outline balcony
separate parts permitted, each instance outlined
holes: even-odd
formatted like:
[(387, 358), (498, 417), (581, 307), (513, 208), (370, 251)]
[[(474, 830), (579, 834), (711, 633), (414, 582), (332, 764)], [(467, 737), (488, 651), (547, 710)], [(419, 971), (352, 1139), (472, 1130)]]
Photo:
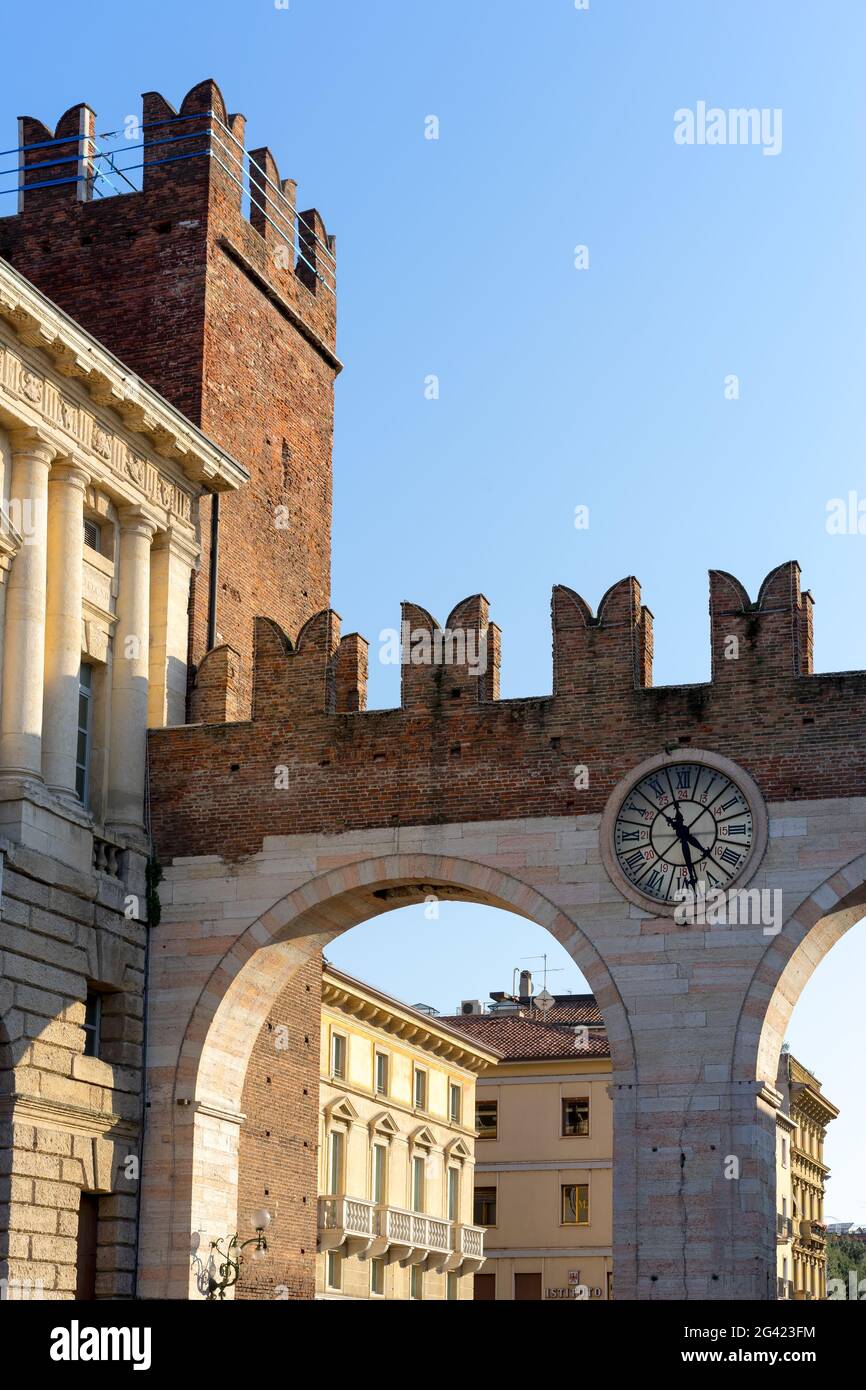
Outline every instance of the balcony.
[(367, 1200), (343, 1196), (323, 1196), (318, 1199), (318, 1243), (320, 1251), (343, 1248), (344, 1253), (362, 1258), (383, 1258), (389, 1263), (399, 1262), (403, 1268), (415, 1265), (438, 1272), (473, 1273), (484, 1263), (483, 1228), (460, 1224), (391, 1206), (376, 1206)]
[(363, 1256), (371, 1249), (376, 1233), (376, 1207), (369, 1201), (343, 1196), (327, 1196), (318, 1198), (318, 1244), (320, 1251), (332, 1250), (342, 1247), (345, 1254)]
[(798, 1222), (797, 1237), (800, 1244), (822, 1247), (826, 1244), (826, 1224), (810, 1219), (803, 1219)]

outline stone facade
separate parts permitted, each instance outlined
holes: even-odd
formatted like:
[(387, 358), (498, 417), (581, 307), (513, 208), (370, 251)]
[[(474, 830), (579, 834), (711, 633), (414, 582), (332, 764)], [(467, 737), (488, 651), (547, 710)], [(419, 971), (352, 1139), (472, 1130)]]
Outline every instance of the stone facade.
[(420, 1012), (327, 965), (322, 984), (318, 1193), (317, 1297), (328, 1299), (471, 1300), (474, 1274), (484, 1263), (484, 1230), (473, 1221), (476, 1079), (498, 1059), (494, 1049), (456, 1031), (448, 1022)]
[[(430, 890), (519, 912), (553, 931), (589, 980), (605, 1018), (611, 1046), (614, 1114), (614, 1266), (618, 1297), (774, 1297), (775, 1287), (774, 1163), (777, 1060), (788, 1019), (803, 983), (836, 938), (862, 914), (866, 885), (866, 858), (853, 847), (866, 833), (866, 800), (770, 803), (768, 848), (755, 882), (781, 885), (787, 906), (781, 931), (768, 937), (761, 927), (686, 929), (640, 911), (621, 895), (600, 861), (598, 817), (557, 818), (266, 837), (258, 853), (231, 864), (216, 856), (180, 859), (166, 869), (151, 977), (151, 1113), (144, 1190), (142, 1285), (156, 1297), (187, 1292), (187, 1263), (170, 1259), (172, 1232), (163, 1217), (172, 1191), (181, 1226), (220, 1232), (235, 1220), (240, 1105), (248, 1057), (268, 1012), (297, 969), (336, 934), (396, 904), (423, 900)], [(725, 1177), (726, 1158), (733, 1155), (740, 1168), (736, 1181)]]
[(476, 1150), (476, 1221), (486, 1216), (485, 1269), (475, 1280), (475, 1297), (481, 1301), (548, 1300), (603, 1300), (612, 1296), (613, 1121), (610, 1056), (602, 1018), (592, 995), (556, 995), (543, 1010), (529, 994), (510, 1008), (447, 1018), (448, 1023), (478, 1042), (496, 1046), (502, 1057), (478, 1079), (477, 1104), (488, 1108), (478, 1127)]
[(826, 1298), (827, 1232), (824, 1209), (825, 1184), (831, 1172), (824, 1161), (824, 1143), (828, 1124), (838, 1117), (839, 1109), (822, 1093), (821, 1082), (801, 1063), (786, 1050), (781, 1055), (778, 1084), (793, 1125), (790, 1150), (790, 1177), (792, 1222), (792, 1296), (796, 1299), (812, 1300)]
[[(128, 1298), (134, 1287), (142, 1111), (142, 1062), (149, 844), (144, 822), (145, 727), (184, 716), (189, 576), (199, 556), (195, 525), (202, 486), (237, 487), (245, 471), (202, 436), (12, 270), (0, 261), (0, 477), (2, 481), (3, 556), (0, 616), (3, 686), (0, 714), (0, 854), (3, 872), (0, 940), (0, 1287), (11, 1297), (73, 1298), (81, 1273), (82, 1207), (92, 1212), (91, 1293)], [(82, 697), (89, 714), (82, 734)]]

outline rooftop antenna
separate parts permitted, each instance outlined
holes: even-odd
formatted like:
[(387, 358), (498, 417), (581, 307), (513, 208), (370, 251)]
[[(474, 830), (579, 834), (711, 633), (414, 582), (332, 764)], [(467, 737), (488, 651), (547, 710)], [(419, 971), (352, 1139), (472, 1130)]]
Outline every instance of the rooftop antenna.
[(546, 990), (547, 986), (547, 977), (549, 973), (563, 973), (565, 968), (549, 968), (547, 963), (548, 959), (547, 953), (530, 957), (521, 958), (527, 960), (538, 960), (540, 959), (544, 962), (543, 967), (543, 989)]

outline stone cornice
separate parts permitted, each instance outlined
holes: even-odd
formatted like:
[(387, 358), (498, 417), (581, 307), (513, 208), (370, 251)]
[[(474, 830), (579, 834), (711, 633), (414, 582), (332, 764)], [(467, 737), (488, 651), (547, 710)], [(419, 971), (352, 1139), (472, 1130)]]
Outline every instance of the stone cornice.
[(322, 988), (322, 1003), (369, 1028), (392, 1035), (407, 1046), (429, 1054), (432, 1062), (476, 1073), (482, 1072), (499, 1059), (499, 1051), (479, 1043), (429, 1015), (423, 1014), (329, 966), (323, 971)]
[(137, 1140), (139, 1130), (136, 1123), (112, 1113), (86, 1109), (80, 1106), (21, 1093), (15, 1093), (0, 1099), (0, 1118), (10, 1120), (14, 1123), (61, 1130), (78, 1135), (105, 1137), (113, 1140), (121, 1138)]
[[(95, 403), (116, 412), (128, 430), (147, 438), (156, 454), (179, 464), (186, 479), (200, 488), (216, 491), (235, 490), (250, 478), (247, 470), (188, 421), (182, 414), (132, 372), (5, 261), (0, 258), (0, 319), (7, 321), (19, 342), (46, 354), (60, 375), (77, 380)], [(48, 392), (46, 378), (20, 359), (18, 367), (7, 365), (0, 383), (0, 389), (36, 407), (44, 402), (53, 407), (53, 420), (79, 444), (108, 459), (116, 449), (108, 431), (73, 399), (68, 399), (55, 387)]]

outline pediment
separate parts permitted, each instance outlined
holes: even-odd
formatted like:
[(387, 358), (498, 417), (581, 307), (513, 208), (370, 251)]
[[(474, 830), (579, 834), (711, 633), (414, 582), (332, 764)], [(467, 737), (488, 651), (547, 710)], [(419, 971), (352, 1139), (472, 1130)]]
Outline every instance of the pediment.
[(342, 1095), (334, 1098), (324, 1108), (324, 1114), (328, 1120), (340, 1119), (349, 1122), (359, 1119), (359, 1113), (348, 1096)]
[(374, 1115), (369, 1122), (368, 1127), (370, 1131), (391, 1136), (395, 1136), (399, 1134), (399, 1126), (393, 1116), (389, 1111), (385, 1110)]
[(473, 1156), (472, 1152), (463, 1138), (457, 1137), (449, 1142), (445, 1147), (445, 1153), (448, 1158), (454, 1159), (458, 1159), (462, 1161), (471, 1160)]
[(431, 1129), (426, 1125), (422, 1125), (410, 1134), (410, 1142), (413, 1146), (433, 1148), (437, 1143), (436, 1138)]

